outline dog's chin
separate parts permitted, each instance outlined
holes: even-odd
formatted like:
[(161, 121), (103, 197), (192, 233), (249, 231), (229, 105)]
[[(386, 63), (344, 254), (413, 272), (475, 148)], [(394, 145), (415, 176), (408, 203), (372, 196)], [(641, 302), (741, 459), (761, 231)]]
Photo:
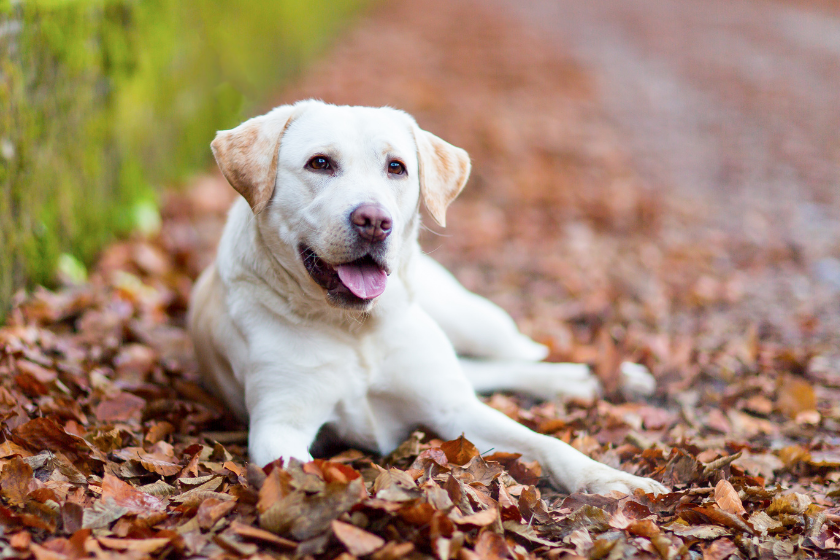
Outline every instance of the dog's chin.
[(369, 253), (346, 263), (340, 263), (332, 265), (318, 255), (314, 250), (302, 244), (299, 248), (299, 253), (305, 268), (313, 281), (326, 291), (326, 300), (331, 306), (342, 309), (363, 312), (368, 312), (372, 310), (380, 296), (366, 298), (360, 297), (353, 293), (342, 281), (337, 270), (339, 266), (346, 264), (362, 264), (368, 266), (374, 266), (387, 274), (390, 272), (384, 260)]
[(379, 298), (365, 299), (359, 298), (351, 293), (331, 292), (327, 291), (326, 300), (331, 306), (341, 309), (366, 313), (371, 312), (375, 306)]

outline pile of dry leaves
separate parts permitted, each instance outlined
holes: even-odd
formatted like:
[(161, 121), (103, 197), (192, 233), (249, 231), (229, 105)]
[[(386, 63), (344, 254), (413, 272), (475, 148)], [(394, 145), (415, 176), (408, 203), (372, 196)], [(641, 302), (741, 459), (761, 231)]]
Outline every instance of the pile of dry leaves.
[[(514, 397), (494, 396), (489, 402), (538, 431), (558, 436), (598, 459), (665, 482), (674, 492), (663, 496), (560, 495), (541, 483), (540, 468), (502, 451), (481, 454), (467, 439), (444, 442), (416, 433), (388, 457), (379, 459), (352, 449), (326, 460), (258, 468), (244, 460), (243, 432), (215, 431), (234, 422), (191, 379), (194, 374), (184, 332), (170, 322), (183, 311), (188, 283), (174, 264), (174, 222), (169, 222), (159, 242), (171, 244), (165, 253), (160, 245), (139, 241), (113, 246), (89, 285), (53, 293), (40, 290), (20, 305), (0, 335), (0, 393), (4, 441), (0, 446), (0, 483), (3, 556), (51, 559), (94, 557), (249, 557), (256, 554), (388, 559), (420, 555), (438, 558), (624, 558), (641, 555), (652, 558), (727, 557), (795, 558), (833, 554), (840, 541), (840, 517), (822, 488), (836, 478), (837, 456), (813, 446), (791, 446), (770, 453), (760, 443), (714, 437), (685, 438), (685, 424), (714, 434), (715, 424), (730, 421), (721, 411), (706, 429), (688, 404), (681, 412), (643, 404), (573, 403), (565, 410), (550, 402), (524, 409)], [(748, 401), (747, 410), (774, 405), (760, 393), (743, 387), (722, 397)], [(765, 419), (771, 433), (777, 424)]]
[[(486, 402), (534, 430), (560, 438), (604, 463), (660, 480), (674, 490), (665, 496), (560, 495), (541, 479), (540, 468), (504, 451), (477, 449), (465, 439), (443, 442), (418, 431), (388, 458), (353, 450), (310, 463), (254, 467), (245, 460), (246, 432), (201, 386), (183, 321), (192, 281), (211, 258), (233, 191), (217, 176), (199, 178), (166, 199), (160, 234), (112, 245), (83, 285), (22, 295), (0, 334), (0, 556), (43, 560), (116, 557), (177, 557), (462, 558), (840, 558), (840, 360), (838, 295), (809, 280), (808, 270), (822, 255), (768, 236), (760, 239), (721, 229), (709, 219), (712, 208), (641, 181), (597, 102), (596, 89), (585, 70), (546, 47), (533, 32), (468, 1), (423, 0), (382, 5), (283, 97), (287, 100), (315, 95), (328, 101), (399, 106), (415, 114), (422, 126), (471, 151), (475, 173), (462, 198), (452, 207), (445, 238), (427, 234), (423, 244), (467, 285), (509, 309), (528, 333), (552, 346), (552, 359), (590, 362), (604, 383), (609, 401), (537, 403), (516, 395), (492, 394)], [(616, 390), (618, 366), (627, 359), (645, 364), (659, 380), (658, 394), (647, 403), (625, 402)]]

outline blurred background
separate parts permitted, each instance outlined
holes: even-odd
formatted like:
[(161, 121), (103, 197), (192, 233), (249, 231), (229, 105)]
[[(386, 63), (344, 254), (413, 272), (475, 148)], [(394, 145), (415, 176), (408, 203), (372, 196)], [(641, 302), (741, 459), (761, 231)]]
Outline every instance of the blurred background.
[(210, 165), (209, 142), (218, 129), (232, 127), (259, 108), (345, 25), (364, 3), (360, 0), (305, 1), (301, 0), (226, 2), (212, 0), (183, 3), (158, 1), (110, 0), (0, 2), (0, 290), (0, 306), (6, 308), (13, 290), (28, 284), (54, 284), (56, 267), (60, 264), (71, 274), (90, 264), (106, 242), (138, 228), (154, 228), (162, 188), (171, 188)]
[(278, 104), (312, 96), (336, 103), (395, 106), (414, 114), (421, 126), (470, 151), (474, 172), (466, 190), (451, 209), (450, 228), (424, 231), (423, 247), (452, 269), (465, 284), (511, 311), (526, 331), (551, 345), (554, 358), (595, 363), (608, 386), (620, 359), (631, 358), (649, 365), (661, 378), (686, 383), (701, 375), (723, 384), (733, 376), (762, 370), (839, 375), (840, 343), (840, 7), (832, 0), (577, 1), (573, 0), (257, 1), (230, 3), (207, 0), (186, 3), (78, 0), (4, 3), (0, 13), (0, 302), (5, 309), (16, 288), (83, 279), (107, 242), (133, 235), (153, 239), (156, 249), (179, 262), (190, 280), (209, 262), (232, 191), (213, 169), (208, 145), (214, 133)]

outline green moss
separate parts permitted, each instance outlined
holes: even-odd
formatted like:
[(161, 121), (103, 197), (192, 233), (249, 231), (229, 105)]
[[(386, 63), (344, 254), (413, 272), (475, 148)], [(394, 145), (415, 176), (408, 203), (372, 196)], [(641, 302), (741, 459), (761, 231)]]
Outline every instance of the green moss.
[(162, 0), (39, 0), (13, 3), (0, 0), (0, 318), (14, 289), (35, 283), (50, 284), (60, 255), (68, 254), (88, 265), (105, 242), (134, 228), (135, 207), (156, 199), (158, 186), (179, 180), (209, 164), (208, 144), (216, 130), (231, 127), (255, 110), (286, 79), (299, 69), (365, 0), (264, 0), (171, 2)]

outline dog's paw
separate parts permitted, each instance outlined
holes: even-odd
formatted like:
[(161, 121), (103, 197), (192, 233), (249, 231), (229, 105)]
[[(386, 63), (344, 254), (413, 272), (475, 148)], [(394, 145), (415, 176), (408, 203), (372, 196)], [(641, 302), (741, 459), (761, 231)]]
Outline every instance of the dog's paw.
[(644, 397), (648, 397), (654, 394), (656, 389), (656, 380), (646, 367), (642, 365), (630, 362), (622, 362), (620, 368), (621, 378), (620, 389), (624, 397), (630, 400)]
[(582, 492), (605, 495), (615, 491), (625, 494), (632, 495), (637, 488), (646, 493), (655, 494), (669, 493), (668, 488), (658, 482), (651, 479), (637, 476), (603, 465), (600, 465), (588, 472), (585, 479), (578, 489)]
[(591, 372), (589, 367), (585, 364), (559, 363), (557, 364), (549, 364), (554, 370), (550, 385), (555, 395), (563, 399), (576, 398), (586, 400), (592, 400), (601, 396), (603, 391), (599, 378)]

